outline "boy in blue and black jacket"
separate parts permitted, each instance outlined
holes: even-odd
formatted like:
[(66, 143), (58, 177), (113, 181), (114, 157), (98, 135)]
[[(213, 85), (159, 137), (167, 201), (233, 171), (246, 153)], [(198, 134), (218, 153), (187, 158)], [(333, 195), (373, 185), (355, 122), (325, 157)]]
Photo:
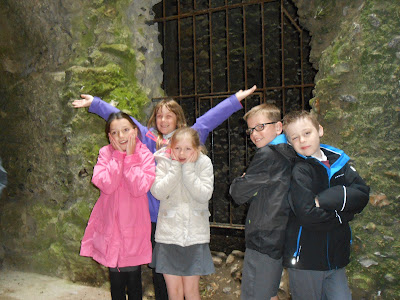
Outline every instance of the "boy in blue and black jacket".
[(254, 107), (244, 115), (244, 119), (247, 123), (248, 128), (246, 132), (257, 148), (256, 152), (245, 174), (233, 180), (230, 189), (230, 193), (234, 201), (238, 204), (248, 203), (249, 207), (246, 219), (245, 230), (245, 236), (246, 248), (242, 273), (241, 300), (278, 300), (277, 294), (282, 272), (282, 259), (286, 226), (290, 211), (290, 207), (287, 198), (289, 193), (291, 170), (296, 154), (291, 146), (287, 144), (285, 136), (282, 132), (281, 112), (279, 108), (272, 104), (264, 103)]
[(361, 212), (368, 202), (369, 198), (369, 188), (353, 167), (349, 163), (350, 158), (342, 151), (331, 146), (320, 144), (320, 139), (323, 135), (323, 129), (313, 114), (305, 111), (290, 113), (284, 117), (283, 124), (284, 131), (289, 142), (300, 157), (293, 168), (289, 200), (292, 209), (287, 226), (283, 264), (288, 268), (291, 293), (294, 300), (301, 299), (351, 299), (351, 293), (349, 289), (345, 272), (345, 267), (349, 262), (351, 238), (351, 230), (348, 222), (353, 219), (354, 214)]

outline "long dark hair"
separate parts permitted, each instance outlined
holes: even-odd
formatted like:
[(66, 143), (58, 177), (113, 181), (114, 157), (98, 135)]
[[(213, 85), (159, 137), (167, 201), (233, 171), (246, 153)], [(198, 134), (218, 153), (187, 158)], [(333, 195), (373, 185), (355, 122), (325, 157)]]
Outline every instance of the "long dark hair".
[[(123, 112), (119, 112), (115, 113), (111, 113), (106, 123), (105, 132), (108, 139), (108, 135), (110, 132), (110, 126), (112, 122), (113, 121), (119, 119), (125, 119), (129, 121), (132, 124), (133, 128), (138, 128), (138, 127), (134, 121), (133, 121), (129, 115)], [(138, 130), (138, 137), (141, 141), (141, 133), (139, 129)]]

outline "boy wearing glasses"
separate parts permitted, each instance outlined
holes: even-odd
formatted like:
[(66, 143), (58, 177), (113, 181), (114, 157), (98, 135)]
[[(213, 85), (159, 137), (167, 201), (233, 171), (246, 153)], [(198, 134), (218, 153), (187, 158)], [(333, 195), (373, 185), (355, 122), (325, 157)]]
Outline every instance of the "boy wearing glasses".
[(241, 299), (250, 300), (257, 300), (276, 299), (282, 272), (282, 258), (286, 227), (290, 210), (287, 198), (290, 184), (291, 170), (296, 155), (292, 147), (288, 145), (282, 132), (281, 111), (274, 105), (264, 103), (253, 108), (245, 114), (244, 119), (247, 123), (248, 128), (246, 132), (258, 149), (245, 174), (233, 180), (229, 190), (234, 201), (238, 204), (250, 203), (247, 215), (245, 227), (245, 234), (246, 248), (242, 274)]
[(351, 230), (348, 222), (353, 219), (354, 214), (361, 212), (368, 202), (369, 198), (369, 188), (353, 167), (349, 164), (350, 158), (341, 150), (328, 145), (320, 144), (320, 139), (323, 135), (323, 129), (314, 114), (304, 111), (287, 113), (284, 118), (284, 131), (288, 140), (300, 157), (293, 168), (289, 201), (293, 210), (289, 217), (283, 262), (288, 269), (292, 299), (324, 299), (351, 300), (351, 293), (347, 283), (345, 267), (349, 262), (351, 238)]

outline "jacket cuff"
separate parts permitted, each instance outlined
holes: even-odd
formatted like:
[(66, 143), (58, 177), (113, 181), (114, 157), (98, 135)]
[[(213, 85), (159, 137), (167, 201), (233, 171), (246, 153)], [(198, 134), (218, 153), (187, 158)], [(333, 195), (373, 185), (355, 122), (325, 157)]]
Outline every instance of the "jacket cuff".
[(184, 163), (182, 167), (182, 172), (185, 173), (190, 172), (194, 172), (195, 168), (195, 162), (186, 162), (188, 163)]
[(89, 105), (89, 110), (87, 110), (91, 113), (95, 113), (98, 109), (98, 106), (101, 99), (100, 98), (95, 96), (93, 99), (93, 100), (90, 106)]
[(229, 99), (233, 107), (236, 111), (242, 109), (243, 107), (243, 106), (234, 93), (233, 95), (229, 97)]
[(171, 159), (171, 166), (175, 169), (180, 167), (181, 165), (181, 163), (179, 161)]

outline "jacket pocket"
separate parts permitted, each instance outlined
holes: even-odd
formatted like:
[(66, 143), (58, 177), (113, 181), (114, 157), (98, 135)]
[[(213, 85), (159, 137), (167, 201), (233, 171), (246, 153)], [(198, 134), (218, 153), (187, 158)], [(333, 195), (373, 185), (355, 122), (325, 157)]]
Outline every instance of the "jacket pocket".
[(165, 210), (160, 210), (159, 213), (157, 223), (156, 234), (156, 238), (167, 239), (175, 236), (177, 231), (181, 229), (175, 227), (175, 220), (177, 212), (175, 209), (163, 209)]
[(122, 233), (123, 247), (123, 253), (121, 253), (121, 257), (123, 258), (140, 256), (144, 256), (151, 252), (150, 231), (145, 227), (138, 226), (136, 227), (125, 228)]
[(206, 209), (198, 209), (192, 211), (192, 226), (193, 234), (198, 235), (208, 235), (209, 233), (209, 222), (210, 212)]
[(102, 254), (105, 258), (107, 256), (109, 243), (109, 238), (104, 235), (105, 234), (97, 231), (95, 231), (93, 235), (93, 249), (98, 252)]

